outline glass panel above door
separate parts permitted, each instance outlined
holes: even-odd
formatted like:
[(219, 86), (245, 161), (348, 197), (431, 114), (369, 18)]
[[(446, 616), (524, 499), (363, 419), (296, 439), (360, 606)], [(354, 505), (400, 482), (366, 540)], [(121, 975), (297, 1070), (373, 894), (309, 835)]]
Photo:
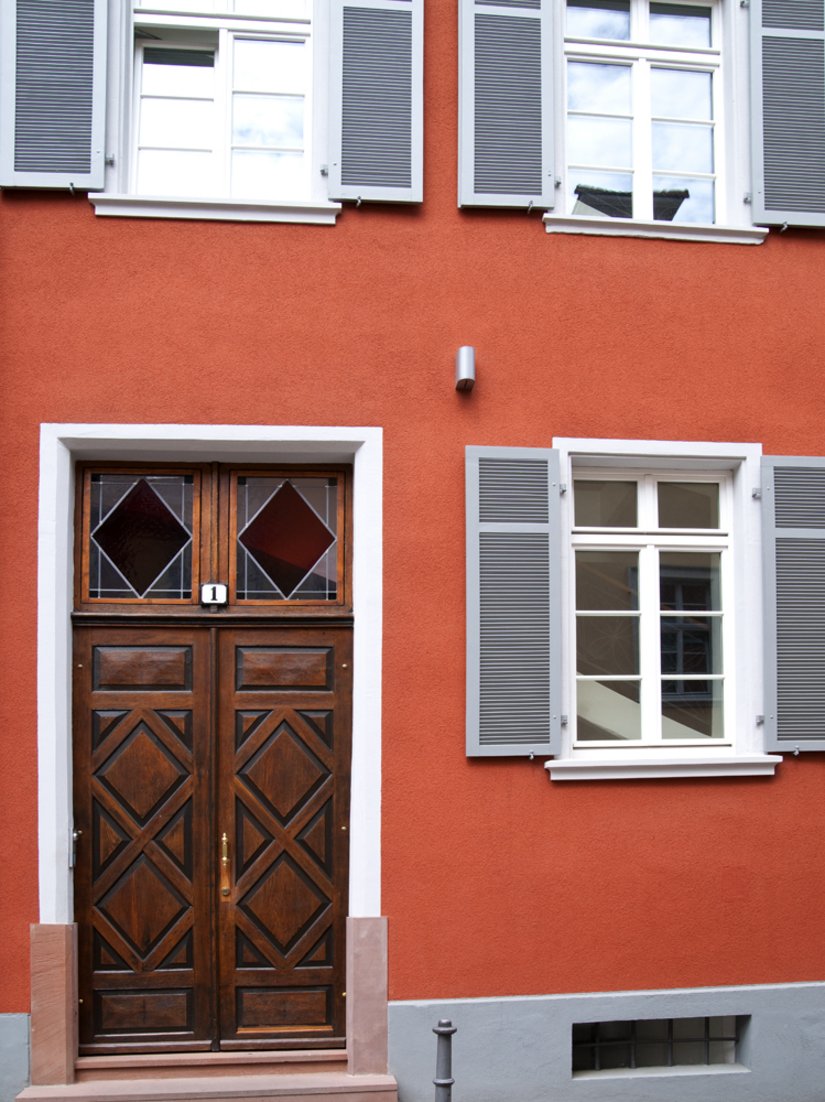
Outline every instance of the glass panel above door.
[(339, 573), (341, 562), (338, 525), (339, 487), (337, 477), (319, 476), (287, 477), (271, 475), (238, 475), (236, 487), (236, 599), (240, 601), (334, 601), (338, 599)]
[(194, 475), (190, 474), (99, 473), (91, 474), (89, 489), (89, 531), (88, 542), (89, 586), (88, 595), (91, 599), (120, 600), (124, 599), (189, 600), (192, 596)]
[(77, 481), (76, 614), (108, 612), (136, 616), (213, 616), (233, 612), (254, 618), (277, 613), (294, 616), (305, 606), (308, 615), (331, 616), (350, 609), (348, 534), (350, 471), (342, 466), (246, 466), (201, 462), (185, 466), (79, 465)]

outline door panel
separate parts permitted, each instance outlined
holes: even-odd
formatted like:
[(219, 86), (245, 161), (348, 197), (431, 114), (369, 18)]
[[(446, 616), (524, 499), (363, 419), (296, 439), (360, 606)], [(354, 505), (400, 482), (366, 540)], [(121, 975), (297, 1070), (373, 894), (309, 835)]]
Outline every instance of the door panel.
[(213, 1030), (208, 978), (213, 951), (209, 917), (211, 869), (206, 859), (209, 801), (207, 765), (210, 751), (208, 636), (203, 631), (77, 628), (75, 634), (75, 829), (80, 831), (75, 874), (76, 914), (79, 926), (81, 995), (80, 1018), (84, 1051), (140, 1050), (148, 1046), (208, 1048)]
[(218, 819), (231, 842), (230, 872), (219, 905), (218, 924), (220, 944), (222, 1047), (253, 1047), (262, 1043), (291, 1045), (298, 1038), (326, 1045), (344, 1037), (344, 920), (346, 913), (351, 686), (351, 634), (348, 629), (246, 630), (221, 632), (220, 657), (219, 727), (221, 735)]
[(76, 912), (80, 934), (81, 1052), (89, 1053), (223, 1048), (294, 1047), (344, 1043), (344, 922), (347, 909), (351, 675), (351, 630), (347, 627), (244, 628), (211, 626), (141, 628), (82, 626), (75, 629), (75, 826), (80, 832), (75, 873)]

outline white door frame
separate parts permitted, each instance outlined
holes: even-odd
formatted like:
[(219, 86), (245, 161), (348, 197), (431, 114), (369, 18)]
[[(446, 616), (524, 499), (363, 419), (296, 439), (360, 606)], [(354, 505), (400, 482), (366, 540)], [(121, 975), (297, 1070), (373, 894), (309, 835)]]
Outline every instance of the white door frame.
[(74, 468), (76, 460), (164, 462), (242, 462), (249, 463), (344, 462), (354, 464), (353, 595), (355, 608), (349, 914), (356, 917), (380, 916), (380, 851), (382, 576), (382, 428), (373, 427), (231, 426), (111, 424), (42, 424), (41, 431), (38, 561), (38, 767), (40, 924), (73, 923), (72, 877), (71, 616), (73, 601), (74, 519)]

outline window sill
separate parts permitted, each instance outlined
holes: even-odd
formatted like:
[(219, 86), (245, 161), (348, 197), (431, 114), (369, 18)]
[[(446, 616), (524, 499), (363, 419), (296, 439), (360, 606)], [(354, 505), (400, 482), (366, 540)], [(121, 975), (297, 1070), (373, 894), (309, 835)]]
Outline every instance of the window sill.
[(241, 201), (237, 200), (143, 197), (124, 194), (90, 193), (89, 198), (98, 216), (256, 222), (268, 222), (334, 225), (342, 205), (334, 202), (267, 201)]
[(566, 216), (549, 213), (543, 216), (546, 233), (557, 233), (649, 238), (729, 244), (757, 245), (762, 243), (769, 231), (763, 227), (733, 227), (709, 225), (635, 221), (626, 219), (614, 219), (580, 216)]
[(781, 755), (730, 755), (715, 757), (710, 756), (690, 758), (638, 758), (624, 755), (615, 757), (594, 759), (574, 758), (546, 761), (545, 766), (552, 780), (559, 781), (644, 779), (730, 776), (772, 776), (782, 759)]
[(680, 1065), (668, 1067), (634, 1068), (573, 1072), (572, 1079), (577, 1080), (585, 1080), (652, 1078), (690, 1077), (700, 1075), (713, 1076), (750, 1073), (750, 1068), (740, 1063), (726, 1064), (694, 1065)]

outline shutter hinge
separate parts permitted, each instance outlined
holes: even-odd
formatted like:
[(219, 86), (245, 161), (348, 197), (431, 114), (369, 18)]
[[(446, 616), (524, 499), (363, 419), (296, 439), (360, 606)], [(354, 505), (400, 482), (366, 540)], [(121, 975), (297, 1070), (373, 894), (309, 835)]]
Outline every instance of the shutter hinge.
[(566, 727), (568, 724), (568, 717), (565, 713), (560, 716), (560, 723), (562, 727)]
[(566, 495), (568, 487), (565, 483), (559, 483), (559, 490), (560, 496)]
[(740, 0), (740, 7), (743, 8), (749, 8), (750, 6), (750, 0)]
[(762, 492), (761, 488), (754, 488), (752, 491), (752, 499), (756, 500), (758, 501), (762, 499)]
[(323, 177), (327, 177), (329, 174), (329, 170), (328, 165), (322, 164), (320, 167), (320, 175)]
[(763, 726), (765, 722), (765, 718), (764, 714), (757, 714), (755, 718), (757, 726)]
[(114, 167), (116, 162), (114, 154), (109, 154), (105, 156), (104, 162), (107, 167)]

